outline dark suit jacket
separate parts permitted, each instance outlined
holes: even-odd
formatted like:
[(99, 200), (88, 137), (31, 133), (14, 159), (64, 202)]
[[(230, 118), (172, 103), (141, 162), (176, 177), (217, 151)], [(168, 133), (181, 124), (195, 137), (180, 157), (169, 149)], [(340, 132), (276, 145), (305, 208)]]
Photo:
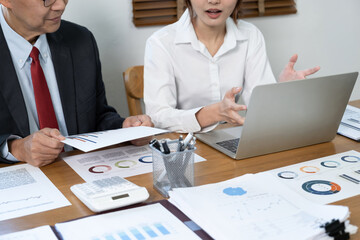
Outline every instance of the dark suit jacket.
[[(55, 33), (46, 34), (51, 53), (65, 119), (67, 128), (69, 135), (96, 131), (120, 128), (124, 120), (116, 112), (112, 107), (108, 106), (105, 94), (104, 84), (102, 78), (101, 67), (97, 45), (91, 32), (85, 28), (75, 24), (63, 20), (60, 27)], [(0, 145), (12, 134), (24, 137), (30, 135), (28, 117), (24, 100), (19, 83), (7, 44), (0, 25)], [(8, 162), (0, 158), (1, 161)]]

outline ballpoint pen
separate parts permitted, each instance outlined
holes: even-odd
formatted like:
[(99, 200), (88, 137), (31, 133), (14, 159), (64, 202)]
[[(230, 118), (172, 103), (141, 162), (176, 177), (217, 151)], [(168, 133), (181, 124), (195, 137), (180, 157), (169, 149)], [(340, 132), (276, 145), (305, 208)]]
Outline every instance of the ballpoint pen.
[(194, 140), (195, 136), (190, 142), (188, 145), (188, 150), (193, 150), (195, 147), (195, 138)]
[(160, 148), (160, 144), (156, 138), (153, 139), (148, 143), (158, 150), (161, 151)]
[(162, 140), (161, 142), (163, 149), (163, 153), (165, 154), (169, 154), (170, 152), (170, 150), (167, 144), (166, 140)]
[(181, 151), (181, 150), (183, 146), (183, 139), (182, 135), (180, 135), (178, 141), (177, 152)]
[(188, 134), (184, 140), (184, 145), (182, 147), (181, 151), (184, 151), (189, 143), (193, 137), (193, 133), (188, 133)]

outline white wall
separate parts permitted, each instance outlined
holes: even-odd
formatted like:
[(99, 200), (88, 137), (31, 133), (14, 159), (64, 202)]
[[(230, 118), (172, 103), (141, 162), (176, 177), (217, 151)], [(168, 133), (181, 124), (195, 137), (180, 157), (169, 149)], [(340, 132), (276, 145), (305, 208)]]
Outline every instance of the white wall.
[[(278, 75), (293, 53), (299, 53), (299, 58), (295, 69), (304, 69), (318, 65), (322, 68), (315, 76), (322, 76), (360, 70), (360, 0), (355, 0), (297, 0), (298, 13), (294, 15), (267, 17), (246, 19), (255, 24), (263, 33), (266, 40), (268, 53), (275, 77)], [(142, 65), (145, 42), (152, 32), (161, 27), (135, 27), (132, 22), (132, 9), (131, 0), (70, 0), (63, 18), (87, 27), (93, 32), (99, 47), (102, 64), (103, 76), (106, 87), (108, 102), (117, 109), (122, 116), (128, 116), (128, 111), (122, 77), (122, 73), (127, 68), (134, 65)], [(360, 99), (360, 80), (359, 78), (351, 98), (352, 100)]]

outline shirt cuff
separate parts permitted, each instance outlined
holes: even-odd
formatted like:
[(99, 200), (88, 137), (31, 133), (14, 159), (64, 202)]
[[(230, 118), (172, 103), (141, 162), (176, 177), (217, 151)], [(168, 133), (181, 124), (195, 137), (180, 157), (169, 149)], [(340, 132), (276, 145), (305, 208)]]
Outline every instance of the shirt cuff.
[(187, 132), (208, 132), (212, 130), (217, 127), (219, 123), (216, 123), (212, 125), (202, 128), (197, 120), (196, 115), (196, 113), (202, 109), (204, 107), (200, 107), (198, 108), (197, 108), (190, 110), (191, 115), (185, 115), (185, 118), (182, 120), (185, 122), (189, 122), (189, 126), (186, 126), (190, 129)]
[(7, 138), (7, 139), (0, 147), (0, 151), (1, 157), (7, 160), (14, 162), (18, 162), (18, 161), (9, 151), (8, 146), (8, 142), (9, 140), (20, 139), (21, 137), (14, 135), (12, 135)]
[(216, 128), (219, 124), (219, 122), (218, 122), (214, 124), (209, 126), (202, 129), (201, 128), (201, 132), (200, 130), (199, 133), (203, 133), (208, 132)]

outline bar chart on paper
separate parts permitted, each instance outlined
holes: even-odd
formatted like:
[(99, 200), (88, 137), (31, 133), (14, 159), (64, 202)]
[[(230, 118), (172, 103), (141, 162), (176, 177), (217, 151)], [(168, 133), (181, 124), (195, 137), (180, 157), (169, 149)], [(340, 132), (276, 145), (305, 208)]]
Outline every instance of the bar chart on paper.
[(179, 239), (200, 239), (200, 238), (160, 204), (153, 204), (151, 205), (105, 214), (95, 216), (55, 225), (56, 229), (62, 236), (64, 240), (70, 239), (109, 240), (144, 240), (151, 239), (156, 240), (169, 239), (174, 240)]
[(68, 145), (83, 151), (87, 152), (101, 148), (128, 141), (135, 139), (146, 137), (163, 133), (167, 132), (167, 130), (160, 129), (156, 128), (141, 126), (136, 127), (123, 128), (98, 132), (86, 133), (68, 136), (62, 142)]
[(167, 237), (171, 238), (171, 235), (174, 235), (172, 231), (168, 229), (168, 228), (165, 223), (158, 222), (156, 223), (148, 224), (144, 224), (136, 226), (129, 227), (129, 228), (109, 233), (107, 233), (104, 235), (100, 236), (96, 236), (93, 240), (119, 240), (117, 239), (126, 240), (130, 240), (134, 239), (138, 240), (153, 239), (163, 239)]

